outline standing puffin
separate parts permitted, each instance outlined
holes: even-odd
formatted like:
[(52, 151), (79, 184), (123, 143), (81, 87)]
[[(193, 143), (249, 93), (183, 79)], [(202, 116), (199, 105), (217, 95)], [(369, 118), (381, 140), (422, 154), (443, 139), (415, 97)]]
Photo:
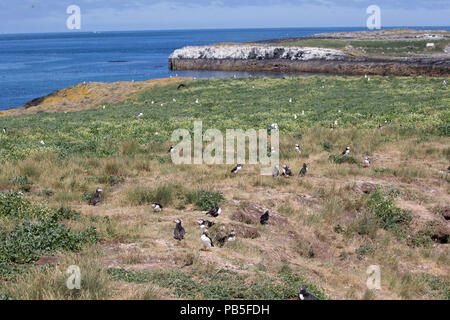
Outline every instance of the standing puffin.
[(235, 241), (236, 239), (236, 233), (233, 229), (228, 236), (228, 237), (227, 241), (230, 242)]
[(280, 173), (278, 166), (279, 165), (275, 165), (272, 173), (272, 177), (278, 177)]
[(100, 193), (104, 191), (100, 188), (98, 188), (97, 190), (96, 188), (96, 193), (92, 196), (89, 202), (90, 205), (95, 206), (100, 203), (101, 199), (101, 197)]
[(368, 156), (366, 156), (364, 161), (364, 165), (365, 167), (369, 167), (370, 165), (370, 160)]
[(163, 206), (161, 204), (157, 203), (152, 203), (153, 210), (156, 212), (161, 212), (163, 208)]
[(212, 239), (209, 237), (209, 233), (208, 229), (205, 228), (203, 231), (203, 233), (200, 239), (202, 241), (203, 245), (203, 250), (205, 251), (209, 251), (211, 247), (215, 247), (214, 246)]
[(143, 116), (143, 113), (141, 112), (136, 114), (135, 115), (134, 117), (136, 118), (139, 118)]
[(348, 145), (346, 148), (342, 153), (342, 155), (348, 155), (350, 152), (350, 148)]
[(6, 127), (2, 127), (4, 128), (2, 130), (3, 134), (7, 134), (7, 130)]
[(306, 288), (302, 285), (300, 285), (299, 301), (300, 300), (319, 300), (318, 298), (308, 292)]
[(307, 171), (307, 167), (306, 163), (303, 163), (303, 166), (299, 173), (299, 176), (303, 176), (306, 175)]
[(177, 219), (173, 221), (177, 224), (176, 225), (174, 231), (174, 238), (177, 240), (181, 241), (184, 237), (185, 233), (186, 233), (184, 228), (182, 227), (181, 223), (182, 223), (181, 219)]
[(173, 146), (169, 146), (171, 147), (169, 148), (168, 153), (172, 153), (174, 151), (174, 147)]
[(295, 146), (295, 150), (300, 153), (301, 152), (301, 148), (300, 148), (299, 144), (296, 144)]
[(237, 164), (237, 166), (232, 169), (231, 172), (232, 173), (238, 173), (238, 170), (239, 172), (242, 168), (242, 164)]
[(200, 227), (201, 229), (213, 227), (211, 226), (215, 225), (215, 223), (208, 220), (199, 219), (197, 222), (197, 223)]
[(285, 164), (282, 167), (282, 175), (285, 176), (293, 176), (291, 169)]
[(331, 125), (329, 126), (331, 131), (335, 130), (334, 129), (333, 124), (329, 124)]
[(260, 217), (260, 223), (263, 225), (267, 224), (267, 223), (269, 219), (269, 210), (266, 210), (264, 214)]
[(206, 212), (206, 215), (212, 217), (217, 217), (221, 214), (222, 210), (220, 207), (216, 206), (210, 209), (210, 210)]

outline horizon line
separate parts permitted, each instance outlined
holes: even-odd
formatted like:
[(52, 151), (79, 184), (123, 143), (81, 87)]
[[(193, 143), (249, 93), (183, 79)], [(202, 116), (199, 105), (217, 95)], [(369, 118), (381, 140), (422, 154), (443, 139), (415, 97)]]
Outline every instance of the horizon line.
[[(219, 28), (210, 28), (176, 29), (178, 28), (170, 29), (153, 29), (121, 30), (88, 30), (84, 31), (80, 30), (64, 31), (40, 32), (10, 32), (0, 32), (0, 35), (17, 35), (40, 34), (73, 34), (94, 33), (135, 32), (149, 32), (162, 31), (160, 32), (169, 31), (210, 31), (233, 30), (256, 30), (279, 29), (310, 29), (351, 28), (368, 29), (365, 31), (377, 31), (375, 30), (371, 30), (364, 26), (333, 26), (313, 27), (310, 26), (306, 27), (253, 27)], [(450, 26), (441, 25), (437, 26), (421, 26), (418, 25), (414, 26), (384, 26), (380, 29), (388, 29), (419, 28), (450, 28)]]

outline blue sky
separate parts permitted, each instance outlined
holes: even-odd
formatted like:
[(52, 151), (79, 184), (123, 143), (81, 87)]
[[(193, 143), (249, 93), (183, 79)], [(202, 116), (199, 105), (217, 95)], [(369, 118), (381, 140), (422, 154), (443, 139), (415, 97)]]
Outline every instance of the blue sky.
[(450, 0), (285, 0), (175, 0), (164, 1), (159, 0), (0, 0), (0, 33), (49, 32), (67, 32), (66, 25), (67, 15), (66, 8), (70, 5), (78, 5), (81, 9), (82, 18), (81, 31), (134, 30), (187, 29), (222, 28), (329, 27), (360, 27), (365, 26), (367, 18), (366, 9), (369, 5), (378, 5), (381, 9), (382, 26), (449, 26), (450, 17)]

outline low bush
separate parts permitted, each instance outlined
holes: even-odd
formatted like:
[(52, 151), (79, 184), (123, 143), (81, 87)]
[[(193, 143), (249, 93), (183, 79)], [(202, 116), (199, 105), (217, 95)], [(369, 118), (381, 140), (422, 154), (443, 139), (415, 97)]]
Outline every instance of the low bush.
[(185, 195), (187, 203), (192, 203), (196, 205), (199, 210), (208, 210), (218, 205), (225, 200), (223, 194), (219, 191), (196, 190), (197, 191), (193, 191), (189, 192)]

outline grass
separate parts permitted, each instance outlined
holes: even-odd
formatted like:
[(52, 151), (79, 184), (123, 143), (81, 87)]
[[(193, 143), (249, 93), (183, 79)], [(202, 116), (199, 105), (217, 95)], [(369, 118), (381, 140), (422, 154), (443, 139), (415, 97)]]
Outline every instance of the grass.
[[(368, 264), (381, 265), (383, 294), (392, 299), (448, 299), (448, 280), (444, 275), (450, 262), (444, 246), (430, 239), (438, 225), (426, 222), (441, 220), (450, 192), (447, 173), (450, 145), (448, 127), (450, 94), (438, 78), (373, 77), (369, 84), (361, 77), (282, 78), (265, 78), (180, 80), (166, 85), (146, 87), (123, 100), (108, 104), (105, 109), (98, 105), (84, 106), (69, 113), (45, 113), (0, 117), (0, 125), (8, 128), (8, 135), (0, 136), (0, 299), (296, 299), (300, 282), (321, 298), (379, 299), (379, 291), (367, 291), (365, 270)], [(230, 175), (231, 165), (173, 165), (168, 151), (172, 130), (180, 128), (191, 130), (194, 120), (203, 120), (203, 128), (233, 129), (264, 128), (276, 121), (280, 129), (280, 161), (289, 165), (296, 175), (304, 162), (308, 164), (308, 173), (305, 177), (275, 178), (258, 175), (261, 165), (247, 165), (236, 175)], [(200, 251), (201, 229), (194, 223), (205, 216), (202, 211), (221, 205), (222, 213), (211, 230), (212, 236), (235, 228), (238, 239), (208, 253)], [(274, 220), (266, 226), (233, 220), (233, 213), (255, 203), (269, 209)], [(64, 286), (68, 265), (79, 265), (85, 275), (81, 291), (70, 291)], [(172, 239), (175, 218), (181, 218), (187, 234), (181, 243)], [(94, 208), (87, 202), (97, 188), (104, 189), (101, 203)], [(364, 181), (381, 186), (367, 196), (359, 190)], [(413, 272), (419, 266), (431, 274), (418, 279)], [(360, 165), (366, 154), (373, 160), (370, 169)], [(151, 202), (163, 203), (163, 212), (153, 212)], [(335, 155), (347, 146), (351, 147), (350, 156)], [(336, 120), (340, 123), (332, 132), (328, 126)], [(180, 81), (186, 84), (187, 89), (175, 90)], [(303, 148), (300, 154), (293, 148), (297, 142)], [(293, 114), (300, 114), (305, 109), (305, 114), (294, 121)], [(132, 116), (139, 112), (145, 113), (139, 120)]]

